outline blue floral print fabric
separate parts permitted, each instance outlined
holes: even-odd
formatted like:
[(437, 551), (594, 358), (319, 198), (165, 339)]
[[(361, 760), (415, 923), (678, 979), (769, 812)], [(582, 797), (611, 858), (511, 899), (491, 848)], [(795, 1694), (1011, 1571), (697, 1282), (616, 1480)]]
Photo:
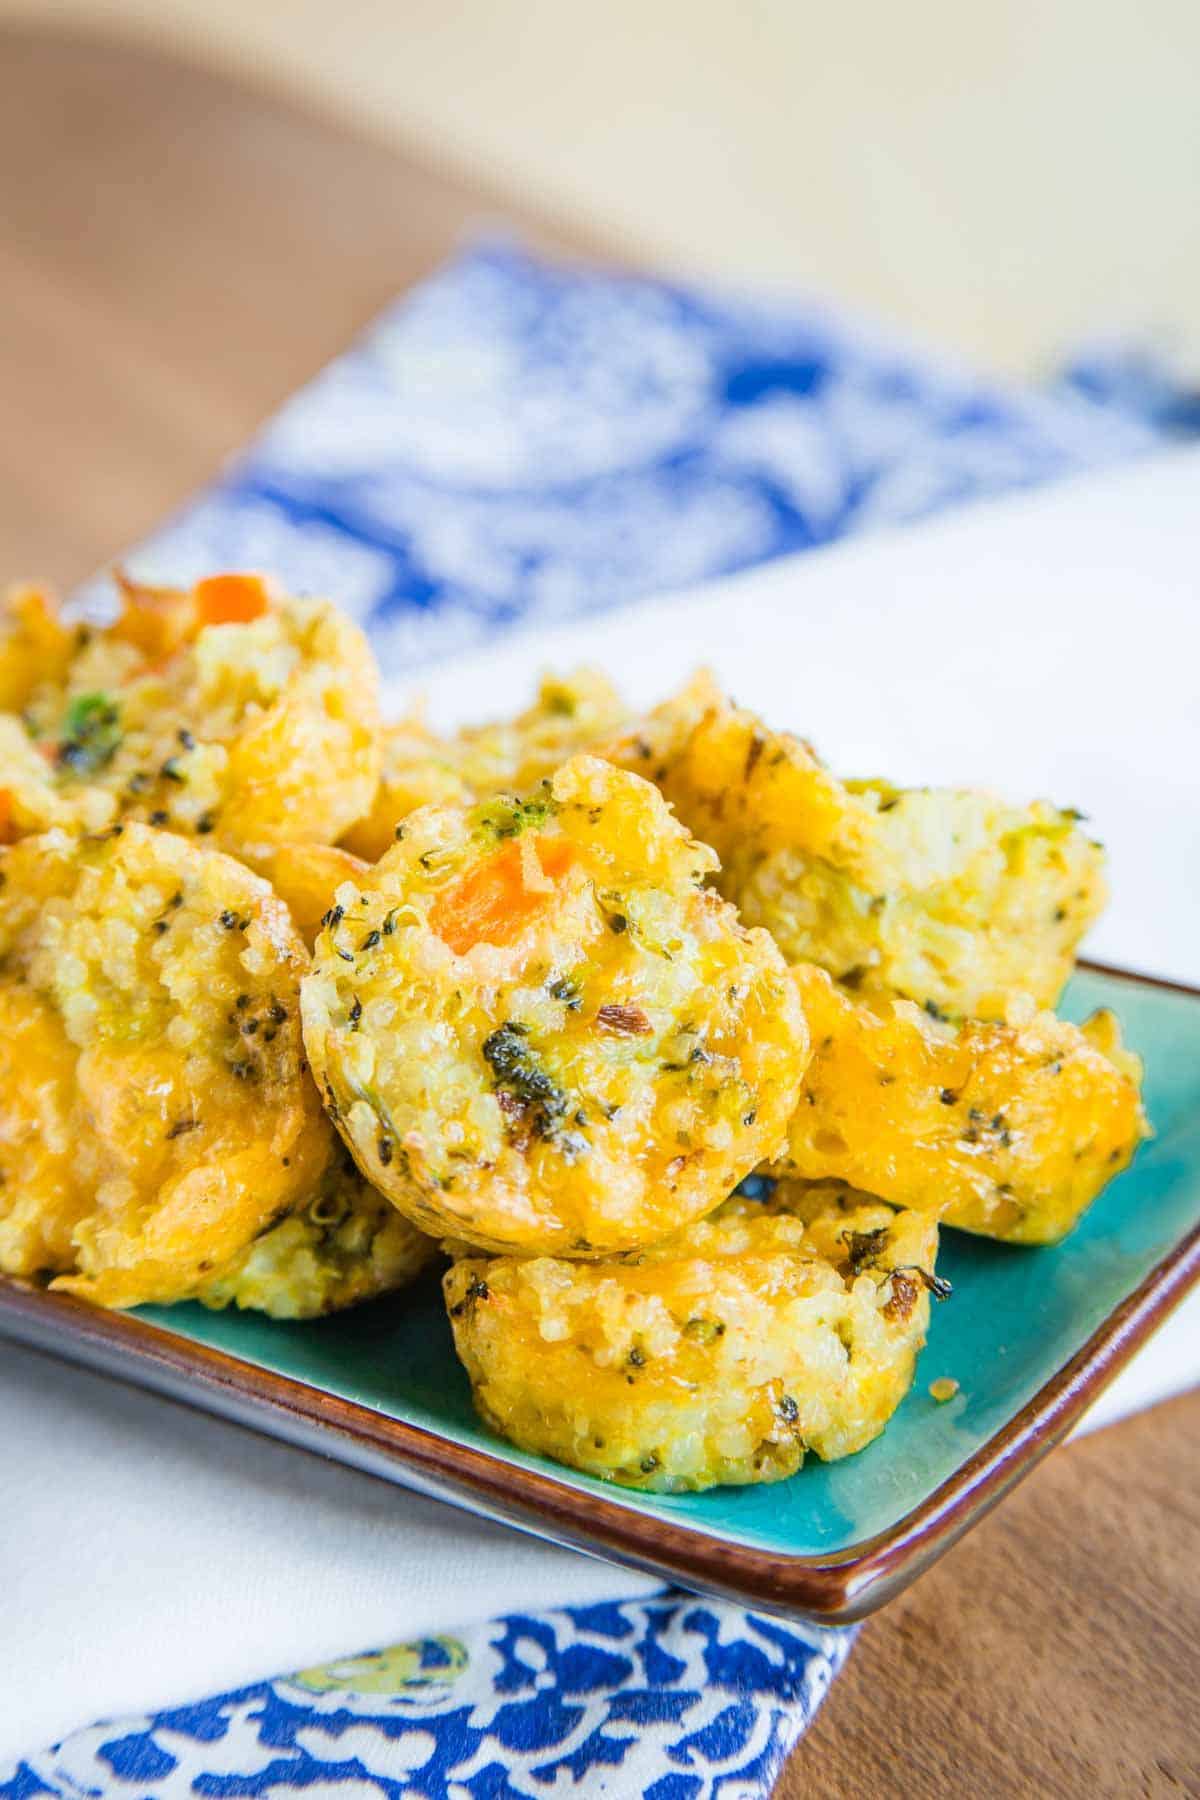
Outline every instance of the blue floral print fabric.
[(624, 1800), (746, 1800), (769, 1791), (785, 1757), (817, 1708), (853, 1634), (785, 1625), (729, 1605), (667, 1593), (660, 1599), (619, 1602), (502, 1618), (456, 1635), (405, 1643), (262, 1682), (194, 1704), (94, 1726), (21, 1763), (0, 1781), (0, 1800), (129, 1796), (129, 1800), (229, 1799), (284, 1794), (318, 1800), (421, 1796), (429, 1800), (514, 1800), (518, 1797), (612, 1795)]
[(502, 244), (471, 250), (404, 299), (286, 406), (224, 475), (129, 558), (136, 574), (180, 582), (220, 567), (267, 568), (294, 590), (332, 595), (369, 629), (386, 673), (401, 673), (511, 628), (554, 624), (958, 503), (1032, 485), (1133, 454), (1157, 441), (1155, 429), (1065, 383), (1052, 395), (1006, 387), (897, 343), (820, 305), (772, 305), (636, 277), (549, 265)]

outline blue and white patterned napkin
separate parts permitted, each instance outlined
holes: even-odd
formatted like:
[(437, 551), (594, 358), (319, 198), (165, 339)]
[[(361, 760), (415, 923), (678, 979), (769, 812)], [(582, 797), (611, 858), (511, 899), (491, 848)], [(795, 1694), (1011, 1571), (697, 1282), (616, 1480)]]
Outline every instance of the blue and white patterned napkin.
[(21, 1763), (0, 1786), (2, 1800), (31, 1800), (40, 1793), (80, 1800), (98, 1795), (229, 1797), (301, 1792), (310, 1799), (419, 1795), (424, 1800), (509, 1800), (529, 1796), (610, 1794), (628, 1800), (747, 1800), (769, 1791), (791, 1747), (814, 1714), (853, 1634), (787, 1626), (728, 1605), (668, 1593), (661, 1598), (509, 1616), (462, 1633), (402, 1644), (259, 1683), (194, 1704), (92, 1727)]
[[(221, 478), (127, 559), (140, 576), (180, 582), (219, 566), (270, 568), (290, 587), (333, 595), (368, 627), (386, 672), (406, 671), (510, 628), (556, 623), (842, 537), (1134, 455), (1200, 422), (1150, 364), (1089, 357), (1047, 393), (1009, 389), (904, 346), (818, 305), (770, 305), (650, 280), (545, 265), (506, 245), (471, 250), (390, 310), (364, 338), (293, 399)], [(278, 1794), (488, 1797), (606, 1794), (668, 1800), (750, 1800), (766, 1793), (849, 1649), (852, 1633), (799, 1629), (727, 1605), (671, 1595), (506, 1618), (461, 1633), (378, 1650), (151, 1715), (88, 1728), (0, 1773), (0, 1800), (127, 1795), (133, 1800)]]
[(129, 556), (131, 568), (148, 579), (191, 580), (216, 567), (263, 567), (297, 590), (330, 594), (367, 626), (386, 674), (404, 672), (513, 628), (535, 629), (724, 574), (849, 535), (1118, 460), (1162, 441), (1157, 430), (1081, 391), (1064, 384), (1052, 396), (1003, 386), (937, 360), (818, 305), (769, 305), (645, 279), (549, 265), (501, 244), (467, 253), (403, 300), (285, 407), (223, 477)]

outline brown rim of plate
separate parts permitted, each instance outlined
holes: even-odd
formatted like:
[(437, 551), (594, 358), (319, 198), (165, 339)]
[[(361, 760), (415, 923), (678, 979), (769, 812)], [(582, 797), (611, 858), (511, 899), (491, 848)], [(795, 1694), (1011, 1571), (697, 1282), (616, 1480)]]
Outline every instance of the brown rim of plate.
[[(601, 1554), (686, 1586), (824, 1625), (852, 1623), (894, 1596), (948, 1548), (1056, 1445), (1200, 1276), (1200, 1223), (1191, 1230), (1102, 1323), (1074, 1356), (1001, 1429), (896, 1524), (850, 1548), (822, 1557), (789, 1556), (732, 1543), (589, 1491), (585, 1496), (556, 1477), (505, 1462), (498, 1457), (186, 1338), (127, 1314), (110, 1312), (10, 1277), (0, 1277), (0, 1333), (77, 1362), (122, 1375), (170, 1396), (572, 1547)], [(1079, 968), (1200, 1000), (1196, 986), (1083, 960)]]

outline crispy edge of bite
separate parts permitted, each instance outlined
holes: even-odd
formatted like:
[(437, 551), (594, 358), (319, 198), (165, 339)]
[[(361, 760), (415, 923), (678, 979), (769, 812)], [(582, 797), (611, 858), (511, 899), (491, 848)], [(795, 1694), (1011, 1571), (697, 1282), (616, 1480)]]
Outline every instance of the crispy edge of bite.
[[(32, 1206), (28, 1180), (14, 1178), (14, 1192), (43, 1248), (6, 1230), (4, 1264), (8, 1272), (55, 1277), (54, 1285), (113, 1308), (190, 1297), (209, 1272), (220, 1272), (251, 1239), (310, 1193), (332, 1153), (333, 1139), (305, 1070), (296, 1000), (305, 953), (283, 906), (260, 879), (230, 857), (137, 824), (93, 838), (51, 834), (6, 848), (0, 861), (5, 879), (0, 925), (9, 1001), (24, 999), (55, 1018), (57, 1050), (70, 1058), (54, 1128), (70, 1134), (52, 1192)], [(0, 1102), (7, 1154), (28, 1162), (30, 1113), (40, 1096), (26, 1091), (17, 1066)], [(198, 1001), (214, 1004), (222, 983), (229, 988), (229, 1032), (237, 1032), (237, 1065), (214, 1044), (188, 1042)], [(52, 1204), (63, 1208), (63, 1231), (43, 1211)], [(238, 988), (246, 995), (244, 1011), (232, 1005)]]
[(715, 846), (723, 865), (717, 884), (750, 923), (770, 929), (790, 963), (815, 961), (862, 992), (900, 993), (960, 1017), (1003, 1017), (1011, 999), (1024, 994), (1052, 1006), (1070, 974), (1079, 942), (1106, 902), (1102, 848), (1078, 829), (1077, 816), (1040, 801), (1021, 808), (971, 789), (898, 789), (882, 781), (841, 781), (824, 768), (809, 745), (726, 700), (707, 671), (702, 674), (605, 751), (616, 761), (651, 775), (695, 835)]
[(572, 755), (597, 747), (628, 715), (614, 684), (598, 669), (580, 665), (562, 676), (543, 672), (533, 702), (514, 718), (466, 727), (444, 736), (429, 729), (420, 702), (398, 721), (383, 728), (383, 757), (379, 784), (371, 810), (342, 836), (345, 848), (369, 861), (377, 861), (393, 844), (397, 825), (420, 805), (472, 805), (500, 791), (523, 791), (549, 776)]
[(490, 1429), (520, 1447), (621, 1485), (663, 1492), (781, 1480), (797, 1471), (807, 1450), (829, 1461), (857, 1452), (880, 1433), (909, 1389), (928, 1323), (930, 1291), (949, 1292), (934, 1274), (938, 1227), (932, 1216), (894, 1210), (861, 1194), (780, 1184), (770, 1203), (735, 1199), (655, 1248), (589, 1265), (548, 1258), (459, 1256), (444, 1276), (444, 1292), (458, 1355), (467, 1370), (477, 1411)]
[(396, 829), (414, 811), (424, 805), (471, 805), (478, 797), (454, 763), (450, 740), (436, 735), (425, 722), (423, 708), (418, 707), (399, 720), (383, 725), (380, 776), (370, 808), (341, 835), (341, 848), (370, 865), (385, 855), (396, 839)]
[(906, 1001), (863, 1001), (847, 996), (823, 970), (802, 966), (793, 971), (813, 1030), (814, 1050), (779, 1171), (809, 1179), (841, 1179), (879, 1194), (892, 1205), (937, 1210), (945, 1224), (1016, 1244), (1049, 1244), (1065, 1236), (1107, 1182), (1128, 1164), (1147, 1129), (1140, 1101), (1141, 1061), (1123, 1047), (1114, 1015), (1099, 1011), (1080, 1028), (1028, 1004), (1015, 1009), (1011, 1022), (949, 1025)]
[(309, 1201), (252, 1242), (221, 1276), (203, 1283), (195, 1296), (205, 1307), (260, 1311), (276, 1319), (305, 1320), (341, 1311), (406, 1287), (437, 1257), (437, 1244), (418, 1230), (362, 1177), (340, 1142)]
[(763, 852), (785, 843), (801, 842), (812, 854), (844, 859), (864, 857), (870, 844), (863, 809), (847, 802), (845, 786), (825, 769), (810, 746), (790, 733), (771, 731), (758, 717), (728, 701), (711, 670), (703, 667), (676, 693), (607, 744), (601, 754), (658, 785), (688, 829), (715, 849), (723, 866), (749, 845)]
[(33, 692), (42, 684), (59, 680), (68, 666), (76, 635), (62, 623), (54, 598), (44, 589), (24, 582), (7, 588), (0, 606), (0, 712), (19, 713)]
[(322, 928), (338, 887), (348, 882), (362, 885), (369, 873), (369, 864), (341, 847), (317, 844), (289, 844), (281, 844), (263, 857), (260, 870), (287, 906), (297, 929), (311, 952), (318, 931)]
[(89, 1209), (90, 1197), (76, 1179), (75, 1054), (58, 1011), (30, 987), (0, 978), (0, 1208), (0, 1272), (26, 1279), (70, 1267), (74, 1261), (73, 1230)]
[(717, 1205), (755, 1163), (754, 1144), (781, 1145), (810, 1046), (803, 1012), (783, 961), (766, 933), (746, 931), (720, 896), (698, 885), (713, 856), (689, 837), (652, 785), (582, 754), (524, 801), (502, 796), (470, 810), (420, 808), (362, 890), (340, 890), (301, 993), (306, 1045), (327, 1105), (365, 1175), (424, 1231), (468, 1239), (482, 1248), (590, 1257), (653, 1239)]

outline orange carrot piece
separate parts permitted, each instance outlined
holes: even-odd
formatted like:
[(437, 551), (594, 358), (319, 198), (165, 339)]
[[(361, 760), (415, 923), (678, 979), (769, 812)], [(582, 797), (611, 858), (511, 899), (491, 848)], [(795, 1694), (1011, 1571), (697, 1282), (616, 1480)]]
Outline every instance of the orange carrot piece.
[(0, 789), (0, 844), (9, 844), (15, 841), (15, 831), (13, 817), (13, 795), (10, 789)]
[[(457, 884), (437, 897), (429, 913), (431, 927), (456, 954), (463, 955), (481, 941), (500, 947), (512, 944), (549, 898), (545, 891), (528, 889), (524, 882), (522, 846), (512, 842), (468, 872)], [(538, 845), (538, 859), (543, 873), (551, 882), (560, 878), (575, 860), (571, 846), (560, 839)]]
[(269, 589), (263, 578), (255, 575), (225, 574), (202, 579), (193, 589), (198, 623), (203, 626), (220, 624), (249, 622), (263, 615), (269, 607)]

